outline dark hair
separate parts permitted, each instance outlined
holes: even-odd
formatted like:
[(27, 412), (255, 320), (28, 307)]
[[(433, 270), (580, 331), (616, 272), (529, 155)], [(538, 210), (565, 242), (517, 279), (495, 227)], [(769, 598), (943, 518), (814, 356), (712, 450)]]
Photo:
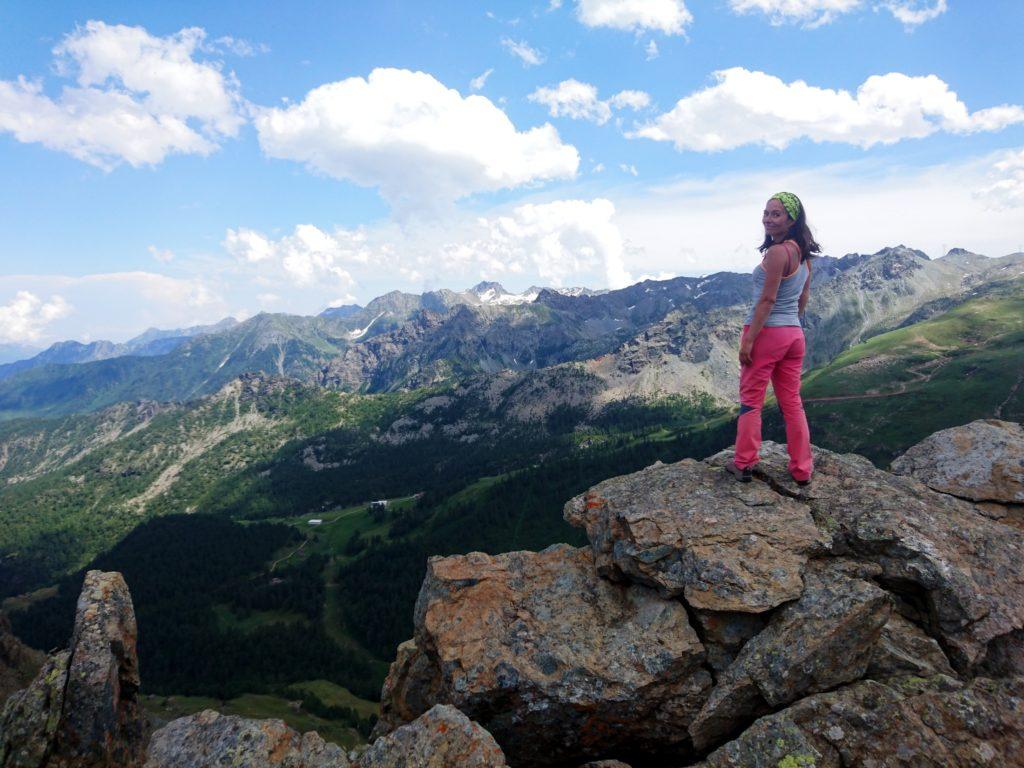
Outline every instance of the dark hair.
[[(788, 239), (792, 239), (799, 245), (801, 252), (801, 262), (820, 254), (821, 248), (814, 238), (807, 222), (805, 206), (798, 198), (800, 204), (797, 218), (790, 227), (788, 233)], [(758, 249), (762, 253), (775, 244), (771, 237), (766, 234), (764, 240)]]

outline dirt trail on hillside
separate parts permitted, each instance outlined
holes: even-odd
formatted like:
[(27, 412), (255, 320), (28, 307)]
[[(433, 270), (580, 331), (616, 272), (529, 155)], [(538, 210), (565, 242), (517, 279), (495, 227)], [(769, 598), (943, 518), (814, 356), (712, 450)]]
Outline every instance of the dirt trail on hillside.
[[(906, 394), (910, 385), (922, 384), (930, 381), (935, 374), (950, 362), (952, 358), (940, 358), (938, 362), (931, 360), (916, 366), (906, 369), (914, 378), (909, 381), (899, 382), (894, 390), (887, 392), (874, 392), (852, 395), (831, 396), (812, 398), (804, 398), (803, 402), (807, 403), (820, 402), (831, 402), (851, 400), (886, 398)], [(927, 373), (924, 369), (930, 369)]]

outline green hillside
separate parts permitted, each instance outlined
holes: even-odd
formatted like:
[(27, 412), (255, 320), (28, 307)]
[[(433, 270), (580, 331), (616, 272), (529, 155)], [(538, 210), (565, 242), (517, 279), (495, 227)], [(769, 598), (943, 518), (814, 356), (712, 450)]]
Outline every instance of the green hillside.
[[(1017, 280), (961, 305), (937, 317), (877, 336), (844, 352), (830, 364), (811, 373), (805, 380), (803, 395), (814, 443), (831, 449), (860, 453), (883, 466), (915, 443), (938, 430), (984, 418), (999, 418), (1012, 421), (1024, 421), (1024, 281)], [(779, 419), (774, 417), (776, 433)]]

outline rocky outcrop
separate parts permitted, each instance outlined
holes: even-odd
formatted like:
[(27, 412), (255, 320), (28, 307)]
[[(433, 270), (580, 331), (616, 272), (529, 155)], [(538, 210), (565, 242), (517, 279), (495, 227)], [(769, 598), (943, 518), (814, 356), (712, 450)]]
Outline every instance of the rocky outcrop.
[(827, 563), (809, 571), (805, 588), (799, 599), (785, 606), (775, 613), (765, 629), (746, 643), (734, 662), (724, 671), (690, 729), (696, 748), (703, 749), (756, 715), (763, 714), (811, 693), (827, 690), (862, 677), (866, 671), (881, 630), (889, 618), (890, 600), (885, 592), (868, 581), (846, 574), (837, 564)]
[(892, 463), (893, 472), (915, 478), (935, 490), (976, 502), (976, 508), (981, 514), (1024, 530), (1024, 425), (989, 418), (935, 433), (909, 449)]
[(1024, 680), (1024, 532), (979, 514), (974, 504), (874, 467), (863, 458), (815, 449), (816, 475), (810, 487), (797, 487), (788, 476), (785, 447), (766, 442), (753, 484), (738, 484), (723, 469), (730, 451), (700, 462), (687, 460), (604, 481), (565, 505), (565, 519), (587, 531), (590, 550), (558, 545), (538, 553), (518, 552), (495, 556), (480, 554), (431, 559), (417, 605), (414, 641), (403, 645), (385, 685), (378, 734), (385, 734), (439, 702), (453, 705), (488, 729), (516, 767), (567, 766), (602, 760), (716, 767), (1018, 765), (1024, 710), (1020, 693)]
[(564, 516), (568, 522), (586, 529), (600, 574), (613, 579), (627, 579), (656, 587), (666, 597), (683, 596), (689, 606), (704, 610), (761, 613), (798, 597), (803, 591), (802, 573), (809, 556), (826, 551), (831, 539), (817, 528), (808, 507), (761, 484), (741, 485), (724, 481), (721, 470), (705, 462), (687, 460), (671, 465), (656, 464), (638, 473), (605, 481), (567, 503)]
[(411, 723), (398, 728), (388, 735), (377, 740), (359, 759), (358, 768), (442, 768), (449, 766), (464, 768), (507, 768), (504, 755), (501, 748), (490, 734), (478, 724), (468, 719), (460, 710), (448, 705), (438, 704)]
[(686, 728), (712, 685), (709, 673), (701, 666), (705, 652), (681, 602), (660, 599), (656, 591), (642, 585), (615, 584), (599, 577), (590, 551), (557, 544), (541, 552), (514, 552), (492, 557), (481, 553), (432, 559), (416, 606), (416, 640), (394, 664), (385, 689), (380, 730), (388, 730), (423, 706), (423, 691), (434, 691), (433, 701), (452, 704), (492, 732), (516, 768), (595, 758), (633, 749), (653, 753), (672, 751), (689, 740)]
[(941, 675), (929, 679), (909, 678), (886, 684), (868, 680), (805, 699), (780, 712), (758, 720), (733, 741), (714, 751), (698, 768), (844, 768), (851, 765), (866, 768), (934, 768), (999, 766), (1009, 768), (1024, 766), (1024, 680), (1017, 678), (998, 680), (979, 678), (966, 684)]
[(77, 605), (75, 623), (69, 650), (50, 658), (28, 688), (11, 696), (0, 716), (0, 765), (22, 768), (70, 768), (74, 766), (105, 766), (130, 768), (141, 765), (144, 750), (142, 713), (138, 695), (140, 681), (136, 651), (137, 630), (130, 595), (121, 574), (89, 570)]
[(315, 732), (300, 734), (278, 719), (255, 719), (224, 715), (212, 710), (205, 710), (197, 714), (174, 720), (153, 734), (148, 750), (144, 768), (212, 768), (216, 766), (239, 765), (248, 768), (349, 768), (350, 764), (346, 751), (332, 743), (327, 743)]

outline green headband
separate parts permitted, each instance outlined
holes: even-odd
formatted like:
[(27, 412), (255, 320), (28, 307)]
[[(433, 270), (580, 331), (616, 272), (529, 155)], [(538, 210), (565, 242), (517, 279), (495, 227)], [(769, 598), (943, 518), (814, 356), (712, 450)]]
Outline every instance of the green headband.
[(780, 192), (773, 195), (770, 199), (779, 200), (783, 205), (791, 219), (796, 222), (801, 209), (801, 204), (799, 198), (794, 194), (787, 192)]

